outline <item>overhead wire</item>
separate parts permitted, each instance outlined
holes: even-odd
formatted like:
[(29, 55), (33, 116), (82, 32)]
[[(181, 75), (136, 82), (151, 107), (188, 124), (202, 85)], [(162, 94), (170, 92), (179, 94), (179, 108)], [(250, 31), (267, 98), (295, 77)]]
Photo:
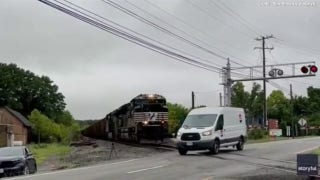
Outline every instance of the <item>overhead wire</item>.
[(165, 28), (164, 28), (157, 24), (145, 18), (130, 10), (111, 0), (100, 0), (103, 2), (119, 10), (136, 19), (159, 30), (165, 33), (183, 41), (186, 43), (191, 45), (217, 57), (222, 59), (227, 60), (228, 58), (221, 55), (193, 42), (171, 31)]
[(67, 14), (76, 18), (82, 21), (92, 25), (100, 29), (122, 38), (136, 44), (144, 47), (151, 50), (172, 58), (181, 62), (182, 62), (210, 71), (218, 73), (220, 73), (221, 72), (217, 70), (217, 67), (212, 66), (184, 56), (180, 54), (173, 52), (146, 41), (140, 38), (133, 36), (132, 35), (106, 24), (90, 19), (91, 18), (95, 19), (94, 18), (88, 15), (84, 16), (86, 14), (84, 13), (79, 13), (81, 14), (71, 11), (71, 10), (61, 6), (62, 5), (66, 5), (66, 4), (59, 2), (61, 1), (53, 0), (61, 5), (58, 5), (48, 0), (39, 0), (39, 1), (52, 7)]
[(206, 10), (200, 6), (196, 4), (190, 0), (188, 0), (184, 1), (190, 4), (190, 5), (194, 7), (200, 11), (205, 14), (212, 19), (214, 19), (222, 24), (223, 24), (228, 27), (232, 29), (237, 29), (238, 31), (239, 32), (244, 35), (250, 39), (254, 39), (254, 37), (253, 37), (249, 34), (245, 32), (244, 32), (241, 30), (226, 23), (220, 19), (215, 16), (214, 16)]
[(245, 26), (253, 32), (258, 35), (264, 34), (261, 30), (253, 25), (247, 20), (238, 13), (236, 12), (223, 2), (219, 0), (215, 1), (214, 0), (210, 0), (210, 2), (214, 4), (218, 7), (220, 8), (224, 11), (231, 16), (235, 17), (238, 21), (239, 22)]
[[(152, 2), (145, 0), (143, 2), (148, 4), (164, 13), (169, 16), (173, 18), (177, 21), (192, 29), (197, 32), (199, 32), (204, 35), (213, 39), (217, 41), (221, 41), (220, 40), (208, 33), (193, 25), (180, 18), (164, 9), (157, 5)], [(238, 57), (236, 57), (231, 54), (227, 52), (217, 48), (218, 47), (212, 47), (223, 53), (235, 59), (235, 60), (230, 59), (230, 62), (232, 62), (238, 65), (243, 66), (236, 62), (234, 61), (236, 60), (240, 60), (244, 62), (248, 62), (247, 61)], [(222, 43), (227, 45), (231, 47), (240, 51), (242, 51), (238, 49), (230, 43), (225, 42), (227, 41), (222, 41)], [(132, 3), (127, 0), (124, 0), (127, 2), (136, 7), (140, 9), (143, 9)], [(157, 19), (159, 19), (163, 22), (164, 21), (167, 25), (167, 22), (161, 19), (157, 17)], [(190, 33), (187, 34), (190, 35)], [(154, 16), (153, 14), (152, 16)], [(202, 40), (201, 42), (203, 42)], [(150, 15), (150, 12), (149, 13)]]
[[(145, 38), (157, 43), (161, 45), (175, 50), (181, 53), (187, 54), (189, 56), (200, 60), (216, 66), (220, 66), (220, 65), (215, 63), (211, 61), (206, 60), (200, 57), (198, 57), (189, 53), (185, 51), (183, 51), (167, 44), (165, 44), (155, 39), (149, 37), (143, 34), (126, 27), (109, 19), (91, 11), (75, 4), (67, 0), (62, 0), (82, 10), (100, 18), (107, 21), (112, 23), (124, 29), (134, 33)], [(217, 69), (221, 69), (219, 68), (217, 67)]]

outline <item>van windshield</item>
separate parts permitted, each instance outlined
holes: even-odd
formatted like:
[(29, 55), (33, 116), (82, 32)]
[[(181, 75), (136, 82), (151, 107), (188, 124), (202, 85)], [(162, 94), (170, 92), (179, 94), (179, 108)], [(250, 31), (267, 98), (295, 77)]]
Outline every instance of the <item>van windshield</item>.
[(217, 114), (199, 114), (197, 115), (188, 115), (183, 124), (182, 127), (188, 128), (193, 127), (208, 127), (213, 126), (213, 125), (216, 120)]

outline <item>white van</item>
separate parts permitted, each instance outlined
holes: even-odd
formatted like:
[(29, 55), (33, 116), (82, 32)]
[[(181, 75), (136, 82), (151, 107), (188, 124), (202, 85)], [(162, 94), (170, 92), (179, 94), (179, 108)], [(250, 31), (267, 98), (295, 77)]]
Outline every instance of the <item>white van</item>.
[(194, 109), (189, 113), (181, 127), (178, 131), (177, 136), (177, 144), (178, 150), (181, 155), (185, 155), (189, 150), (210, 150), (213, 154), (217, 154), (220, 147), (225, 147), (232, 146), (237, 148), (237, 150), (243, 150), (244, 146), (247, 136), (247, 130), (245, 116), (243, 108), (223, 107), (206, 107)]

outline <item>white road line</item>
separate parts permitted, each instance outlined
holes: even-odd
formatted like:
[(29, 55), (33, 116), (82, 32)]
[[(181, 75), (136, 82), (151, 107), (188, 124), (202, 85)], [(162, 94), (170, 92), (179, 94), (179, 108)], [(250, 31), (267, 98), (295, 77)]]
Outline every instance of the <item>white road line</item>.
[(54, 174), (68, 172), (81, 170), (94, 168), (99, 167), (110, 165), (113, 165), (126, 163), (142, 159), (143, 158), (137, 158), (135, 159), (134, 159), (123, 161), (116, 162), (112, 163), (108, 163), (102, 164), (91, 166), (78, 168), (63, 170), (59, 170), (51, 172), (44, 173), (32, 175), (23, 176), (19, 177), (10, 178), (7, 180), (15, 180), (28, 178), (41, 176)]
[(318, 148), (319, 148), (320, 145), (316, 145), (318, 146), (315, 146), (311, 148), (306, 149), (295, 153), (296, 154), (300, 154), (305, 152), (314, 150)]
[(158, 166), (147, 168), (137, 170), (133, 171), (127, 172), (128, 174), (140, 172), (150, 170), (164, 167), (166, 165), (161, 165), (159, 166)]

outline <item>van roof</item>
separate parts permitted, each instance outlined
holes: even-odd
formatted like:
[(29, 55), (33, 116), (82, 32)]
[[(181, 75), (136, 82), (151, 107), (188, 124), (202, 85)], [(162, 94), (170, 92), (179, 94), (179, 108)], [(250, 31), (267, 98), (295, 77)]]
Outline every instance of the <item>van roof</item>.
[(201, 107), (203, 108), (198, 108), (194, 109), (189, 113), (190, 115), (195, 114), (219, 114), (225, 111), (233, 111), (231, 110), (243, 111), (243, 108), (229, 107)]

